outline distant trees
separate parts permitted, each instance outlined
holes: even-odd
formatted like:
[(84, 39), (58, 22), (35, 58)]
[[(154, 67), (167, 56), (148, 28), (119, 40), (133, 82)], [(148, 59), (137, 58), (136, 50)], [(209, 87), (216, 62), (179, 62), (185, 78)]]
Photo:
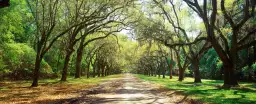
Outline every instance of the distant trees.
[[(140, 40), (141, 44), (138, 45), (139, 49), (133, 54), (134, 56), (133, 60), (135, 60), (135, 68), (132, 69), (136, 72), (133, 73), (136, 73), (143, 74), (151, 76), (156, 76), (160, 77), (162, 75), (163, 78), (165, 78), (166, 73), (169, 71), (170, 67), (170, 65), (167, 58), (169, 50), (167, 48), (160, 44), (157, 44), (155, 41), (151, 40)], [(138, 55), (140, 57), (135, 57)]]
[[(100, 40), (96, 40), (86, 47), (89, 49), (86, 53), (87, 54), (86, 57), (84, 57), (86, 64), (86, 72), (85, 72), (88, 79), (90, 76), (94, 77), (99, 76), (97, 77), (102, 77), (113, 74), (117, 74), (122, 72), (121, 67), (120, 58), (121, 60), (120, 54), (122, 54), (122, 52), (120, 52), (121, 44), (118, 43), (118, 40), (115, 39), (116, 36), (113, 36), (113, 35)], [(77, 75), (77, 70), (76, 73)]]
[[(65, 62), (64, 64), (62, 76), (61, 80), (64, 81), (66, 80), (67, 72), (70, 59), (71, 56), (74, 51), (74, 47), (78, 41), (81, 41), (77, 52), (77, 56), (76, 61), (77, 61), (76, 66), (76, 70), (77, 72), (75, 77), (78, 78), (81, 76), (79, 74), (81, 69), (80, 68), (82, 56), (83, 56), (82, 51), (86, 45), (87, 45), (91, 42), (96, 40), (105, 38), (110, 35), (114, 32), (118, 32), (121, 31), (122, 26), (121, 28), (120, 24), (122, 25), (126, 23), (122, 22), (125, 18), (122, 20), (121, 16), (122, 15), (117, 13), (126, 6), (128, 6), (131, 1), (125, 2), (123, 3), (125, 4), (116, 4), (116, 2), (103, 2), (99, 3), (95, 2), (89, 2), (91, 1), (85, 2), (81, 1), (76, 3), (67, 10), (71, 10), (75, 8), (77, 8), (73, 11), (68, 11), (69, 14), (66, 16), (71, 16), (70, 18), (74, 17), (76, 19), (72, 21), (71, 20), (69, 24), (75, 23), (79, 21), (86, 21), (84, 24), (76, 26), (73, 30), (68, 33), (68, 38)], [(88, 40), (85, 39), (90, 35), (96, 33), (102, 33), (106, 36), (100, 37), (96, 37), (92, 39)], [(71, 3), (66, 3), (66, 6), (69, 7)], [(82, 15), (79, 13), (83, 13), (83, 11), (87, 11)], [(108, 11), (104, 10), (108, 9)], [(94, 7), (91, 6), (94, 5)]]

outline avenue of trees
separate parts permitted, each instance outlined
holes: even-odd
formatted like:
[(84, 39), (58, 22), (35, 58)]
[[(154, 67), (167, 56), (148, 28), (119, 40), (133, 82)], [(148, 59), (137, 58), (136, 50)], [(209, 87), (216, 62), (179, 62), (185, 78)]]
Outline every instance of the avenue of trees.
[(67, 81), (68, 75), (79, 79), (81, 76), (92, 77), (98, 77), (125, 72), (150, 75), (165, 78), (167, 74), (171, 80), (173, 75), (178, 75), (178, 81), (183, 81), (185, 77), (194, 77), (194, 83), (201, 83), (202, 78), (225, 80), (223, 86), (228, 88), (239, 85), (238, 81), (242, 80), (247, 81), (256, 81), (256, 25), (255, 8), (256, 4), (255, 0), (10, 0), (6, 0), (11, 2), (0, 7), (0, 79), (20, 80), (25, 79), (33, 80), (32, 87), (37, 87), (39, 78), (54, 78), (61, 77), (60, 81)]
[[(201, 78), (223, 79), (224, 83), (223, 87), (230, 87), (239, 85), (237, 80), (246, 80), (255, 81), (255, 71), (256, 49), (256, 38), (255, 31), (256, 33), (255, 22), (255, 0), (182, 0), (178, 1), (172, 0), (148, 0), (143, 2), (145, 10), (145, 19), (136, 25), (134, 30), (138, 41), (147, 41), (159, 43), (169, 48), (169, 50), (165, 54), (167, 58), (176, 62), (176, 64), (166, 61), (162, 61), (162, 63), (170, 65), (164, 65), (169, 67), (163, 70), (169, 70), (171, 76), (173, 68), (177, 68), (178, 71), (175, 73), (179, 75), (179, 81), (183, 81), (186, 69), (189, 69), (191, 74), (188, 76), (193, 76), (195, 79), (195, 83), (201, 82)], [(140, 63), (138, 67), (142, 68), (146, 72), (145, 74), (151, 75), (159, 73), (159, 68), (153, 68), (157, 65), (152, 63), (157, 63), (161, 65), (158, 60), (162, 60), (163, 55), (159, 54), (157, 58), (153, 59), (154, 55), (152, 54), (148, 56), (144, 56), (138, 63)]]
[(104, 0), (43, 0), (10, 0), (10, 7), (3, 8), (1, 9), (0, 24), (0, 42), (1, 46), (0, 53), (1, 78), (10, 77), (14, 79), (24, 78), (25, 79), (33, 79), (32, 87), (38, 86), (39, 77), (53, 77), (57, 75), (61, 75), (61, 81), (66, 81), (68, 75), (73, 74), (76, 78), (80, 78), (82, 74), (95, 77), (96, 75), (101, 76), (105, 76), (111, 74), (120, 73), (121, 71), (120, 65), (118, 64), (117, 57), (119, 49), (118, 42), (118, 37), (116, 33), (124, 29), (132, 23), (136, 21), (135, 17), (132, 21), (133, 16), (126, 11), (134, 5), (134, 0), (127, 0), (123, 1), (115, 0), (108, 1)]

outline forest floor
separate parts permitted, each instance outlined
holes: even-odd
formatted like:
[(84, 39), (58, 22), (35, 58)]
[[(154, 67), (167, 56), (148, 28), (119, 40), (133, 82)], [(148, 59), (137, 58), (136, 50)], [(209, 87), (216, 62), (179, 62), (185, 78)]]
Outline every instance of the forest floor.
[[(112, 80), (123, 77), (123, 75), (119, 74), (121, 75), (113, 75), (105, 77), (95, 78), (88, 78), (90, 79), (84, 78), (77, 79), (71, 78), (71, 77), (67, 79), (67, 82), (62, 82), (58, 80), (60, 79), (49, 79), (39, 80), (39, 86), (34, 88), (30, 88), (31, 82), (32, 81), (1, 81), (0, 84), (0, 104), (25, 104), (32, 103), (30, 104), (41, 103), (43, 104), (48, 103), (54, 103), (60, 101), (58, 100), (80, 97), (82, 92), (91, 88), (98, 86), (101, 82)], [(48, 102), (45, 101), (50, 101)]]
[(194, 103), (198, 104), (202, 102), (191, 99), (184, 95), (183, 92), (172, 90), (165, 88), (158, 84), (154, 84), (147, 81), (144, 81), (130, 74), (125, 74), (121, 75), (116, 75), (103, 78), (94, 78), (86, 81), (90, 79), (82, 79), (82, 81), (76, 80), (72, 80), (66, 83), (45, 83), (41, 82), (41, 86), (35, 88), (23, 87), (27, 85), (23, 83), (21, 84), (15, 83), (2, 83), (2, 86), (7, 86), (6, 88), (0, 87), (0, 103), (3, 104), (8, 103), (19, 104), (23, 103), (24, 104), (30, 103), (49, 104), (110, 104), (152, 104), (150, 103), (157, 104), (175, 104), (179, 103), (186, 104), (194, 104)]

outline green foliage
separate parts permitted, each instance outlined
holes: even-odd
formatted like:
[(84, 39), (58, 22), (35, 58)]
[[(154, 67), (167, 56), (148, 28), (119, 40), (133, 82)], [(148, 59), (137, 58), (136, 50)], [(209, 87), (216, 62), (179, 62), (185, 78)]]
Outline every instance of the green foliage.
[(242, 72), (247, 72), (249, 68), (247, 67), (249, 66), (246, 66), (242, 68)]
[[(31, 73), (34, 67), (35, 59), (36, 54), (34, 50), (27, 45), (26, 44), (18, 43), (6, 43), (0, 46), (2, 50), (0, 50), (2, 53), (0, 56), (1, 57), (0, 60), (0, 70), (8, 72), (11, 72), (17, 70), (23, 70), (28, 72)], [(52, 72), (51, 68), (48, 64), (48, 63), (43, 60), (42, 65), (42, 69), (41, 71), (45, 73), (50, 73)]]
[(6, 70), (7, 66), (4, 61), (2, 55), (1, 57), (2, 53), (2, 50), (0, 50), (0, 75), (1, 77), (1, 73), (7, 73), (11, 72), (7, 69)]
[(247, 65), (242, 68), (242, 72), (244, 76), (248, 76), (250, 72), (253, 76), (254, 71), (255, 73), (256, 71), (256, 63), (254, 63), (254, 65), (253, 63), (251, 67), (250, 67)]
[(222, 67), (222, 62), (219, 58), (216, 52), (212, 47), (211, 49), (207, 51), (203, 57), (201, 58), (200, 63), (200, 70), (202, 74), (201, 73), (203, 79), (204, 78), (212, 78), (217, 79), (215, 78), (219, 79), (221, 78), (220, 74), (220, 70)]
[(8, 43), (16, 41), (21, 42), (25, 42), (28, 40), (29, 34), (30, 36), (33, 30), (31, 30), (32, 26), (29, 25), (31, 21), (29, 21), (29, 18), (33, 17), (32, 16), (28, 11), (27, 4), (26, 6), (25, 0), (12, 0), (10, 1), (11, 5), (10, 7), (1, 9), (0, 14), (0, 43), (3, 43), (8, 42)]
[(256, 64), (255, 62), (252, 66), (252, 68), (255, 72), (256, 70)]
[(61, 47), (53, 47), (53, 49), (48, 52), (44, 57), (44, 60), (46, 60), (41, 63), (45, 64), (43, 63), (48, 63), (49, 66), (51, 66), (53, 72), (59, 74), (60, 74), (62, 67), (63, 69), (64, 59), (64, 53), (60, 50), (62, 49), (57, 49)]
[(33, 49), (30, 48), (24, 44), (18, 44), (13, 43), (9, 44), (4, 44), (3, 49), (4, 52), (3, 57), (5, 61), (6, 63), (7, 61), (10, 70), (13, 70), (23, 68), (23, 65), (26, 65), (33, 64), (33, 59), (31, 61), (31, 57), (34, 58), (35, 57), (35, 53)]

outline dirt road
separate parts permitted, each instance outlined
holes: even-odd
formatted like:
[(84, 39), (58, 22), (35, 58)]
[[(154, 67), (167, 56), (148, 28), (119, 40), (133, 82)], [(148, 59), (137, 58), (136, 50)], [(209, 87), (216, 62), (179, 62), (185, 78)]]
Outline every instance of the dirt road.
[(180, 92), (175, 91), (171, 91), (162, 87), (158, 85), (143, 81), (130, 74), (126, 74), (124, 78), (115, 79), (103, 83), (97, 87), (87, 90), (83, 92), (81, 97), (72, 99), (67, 99), (63, 101), (59, 102), (62, 103), (83, 104), (188, 104), (195, 103), (193, 100), (189, 99)]

